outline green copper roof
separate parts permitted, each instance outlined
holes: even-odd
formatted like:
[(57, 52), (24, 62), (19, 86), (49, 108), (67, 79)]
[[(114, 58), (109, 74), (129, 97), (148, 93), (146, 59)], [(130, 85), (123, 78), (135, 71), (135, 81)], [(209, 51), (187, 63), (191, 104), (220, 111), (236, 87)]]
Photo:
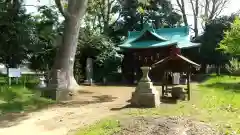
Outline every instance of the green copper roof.
[[(189, 27), (168, 28), (153, 29), (149, 27), (145, 27), (142, 31), (132, 31), (128, 33), (128, 39), (121, 45), (118, 46), (121, 48), (129, 48), (129, 49), (133, 48), (137, 49), (138, 48), (151, 48), (162, 47), (172, 45), (177, 45), (178, 48), (184, 48), (195, 47), (201, 45), (198, 43), (194, 43), (190, 42), (189, 31)], [(146, 33), (147, 34), (149, 35), (146, 37), (144, 37)]]

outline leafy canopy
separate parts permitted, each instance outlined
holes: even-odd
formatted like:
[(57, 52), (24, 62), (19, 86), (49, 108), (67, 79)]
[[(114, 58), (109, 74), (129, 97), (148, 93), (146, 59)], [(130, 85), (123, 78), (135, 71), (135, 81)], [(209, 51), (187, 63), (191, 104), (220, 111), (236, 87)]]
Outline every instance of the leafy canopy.
[(224, 39), (220, 42), (220, 46), (219, 49), (223, 50), (224, 53), (227, 53), (233, 55), (231, 56), (236, 56), (240, 55), (240, 19), (237, 17), (236, 17), (233, 24), (231, 25), (231, 29), (225, 32), (225, 34)]
[(38, 9), (39, 14), (35, 16), (34, 17), (35, 31), (38, 41), (34, 47), (33, 51), (34, 50), (32, 55), (29, 61), (30, 61), (30, 68), (36, 70), (42, 71), (49, 70), (49, 69), (53, 64), (56, 52), (56, 41), (57, 34), (59, 34), (61, 30), (61, 25), (59, 22), (59, 15), (54, 6), (49, 7), (45, 6), (43, 6)]
[(121, 56), (118, 55), (117, 52), (115, 45), (111, 40), (110, 38), (103, 34), (97, 33), (98, 32), (89, 31), (89, 29), (82, 29), (80, 33), (81, 36), (80, 36), (78, 41), (79, 43), (76, 56), (76, 61), (80, 61), (81, 66), (85, 68), (86, 60), (89, 56), (90, 57), (94, 59), (94, 73), (95, 81), (98, 80), (102, 79), (102, 77), (117, 71), (119, 67), (121, 64)]
[(27, 14), (25, 8), (21, 6), (21, 1), (7, 1), (3, 3), (0, 3), (0, 30), (1, 28), (0, 35), (0, 62), (5, 64), (9, 67), (15, 67), (25, 62), (29, 57), (29, 53), (31, 50), (30, 48), (35, 44), (36, 40), (34, 29), (33, 20), (30, 14)]
[(231, 22), (232, 24), (236, 15), (232, 14), (234, 15), (228, 16), (223, 16), (210, 21), (211, 22), (208, 22), (204, 30), (204, 33), (199, 39), (202, 44), (201, 47), (200, 56), (202, 65), (203, 64), (223, 64), (228, 62), (229, 58), (229, 56), (228, 55), (221, 52), (221, 51), (217, 49), (215, 49), (219, 47), (219, 44), (224, 37), (224, 31), (229, 30), (231, 27)]

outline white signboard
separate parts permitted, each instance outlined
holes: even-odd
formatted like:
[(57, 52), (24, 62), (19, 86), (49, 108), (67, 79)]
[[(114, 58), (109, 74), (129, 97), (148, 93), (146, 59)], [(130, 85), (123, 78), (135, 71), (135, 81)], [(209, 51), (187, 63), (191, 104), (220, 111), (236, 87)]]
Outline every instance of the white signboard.
[(9, 77), (21, 77), (21, 73), (20, 69), (16, 68), (9, 68), (8, 78)]

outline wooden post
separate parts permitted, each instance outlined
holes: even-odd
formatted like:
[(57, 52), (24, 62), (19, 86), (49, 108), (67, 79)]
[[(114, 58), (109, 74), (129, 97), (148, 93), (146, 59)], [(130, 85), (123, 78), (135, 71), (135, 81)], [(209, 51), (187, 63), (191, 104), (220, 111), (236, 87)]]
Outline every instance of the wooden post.
[(189, 70), (187, 72), (187, 90), (188, 100), (190, 100), (190, 93), (191, 95), (190, 88), (190, 74), (191, 74)]
[(165, 83), (165, 70), (164, 72), (162, 82), (162, 97), (164, 97), (164, 93), (165, 89), (164, 91)]
[(168, 90), (168, 72), (166, 72), (166, 78), (165, 83), (166, 81), (165, 85), (166, 87), (165, 92), (169, 91)]

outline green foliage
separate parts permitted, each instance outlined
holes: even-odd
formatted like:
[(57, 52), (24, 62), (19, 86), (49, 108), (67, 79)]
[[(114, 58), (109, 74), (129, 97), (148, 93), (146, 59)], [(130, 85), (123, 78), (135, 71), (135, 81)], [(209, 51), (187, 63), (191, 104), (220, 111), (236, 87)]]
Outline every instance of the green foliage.
[(179, 25), (181, 22), (181, 15), (175, 12), (170, 1), (164, 0), (152, 0), (147, 2), (147, 4), (146, 1), (130, 0), (129, 0), (122, 5), (123, 8), (121, 14), (122, 12), (123, 21), (118, 24), (119, 25), (126, 30), (141, 30), (143, 26), (144, 23), (152, 23), (154, 28), (167, 27), (173, 27)]
[(113, 72), (116, 72), (121, 64), (122, 57), (117, 54), (117, 51), (115, 45), (110, 39), (110, 38), (102, 34), (97, 33), (89, 31), (86, 29), (81, 32), (81, 35), (79, 39), (79, 44), (76, 57), (76, 61), (80, 61), (82, 67), (86, 67), (86, 59), (89, 57), (94, 59), (94, 72), (95, 80), (101, 80), (104, 75), (105, 77)]
[(166, 0), (153, 0), (149, 1), (143, 0), (145, 1), (135, 0), (129, 0), (125, 1), (121, 0), (117, 1), (111, 0), (107, 1), (103, 0), (89, 0), (88, 8), (85, 19), (85, 23), (88, 27), (88, 28), (97, 32), (106, 34), (110, 37), (116, 42), (118, 43), (122, 41), (122, 37), (127, 35), (128, 31), (133, 30), (141, 30), (144, 23), (151, 23), (155, 28), (166, 27), (174, 27), (180, 25), (181, 21), (181, 15), (174, 11), (173, 7), (170, 1)]
[(232, 25), (231, 24), (231, 29), (225, 32), (225, 35), (223, 40), (221, 41), (219, 49), (223, 50), (224, 52), (232, 55), (233, 56), (239, 56), (240, 54), (240, 37), (239, 39), (240, 35), (240, 19), (237, 17), (236, 17)]
[(109, 33), (110, 27), (120, 18), (116, 17), (116, 13), (118, 13), (122, 10), (121, 9), (120, 1), (112, 0), (107, 0), (109, 1), (103, 0), (88, 0), (88, 5), (87, 12), (84, 19), (85, 24), (89, 27), (88, 28), (96, 32), (102, 33), (106, 33), (105, 34)]
[(232, 58), (229, 62), (229, 64), (226, 64), (226, 69), (233, 75), (240, 75), (240, 63), (238, 59), (234, 58)]
[(38, 41), (34, 47), (33, 50), (34, 50), (30, 59), (30, 68), (35, 70), (44, 71), (48, 70), (52, 67), (56, 52), (57, 48), (55, 44), (56, 38), (60, 31), (59, 30), (60, 27), (59, 18), (58, 12), (57, 12), (55, 7), (53, 6), (51, 7), (43, 6), (38, 9), (39, 13), (38, 15), (34, 16), (34, 21), (36, 29), (36, 35), (38, 39)]
[(217, 64), (215, 65), (223, 64), (227, 63), (229, 59), (229, 56), (225, 54), (224, 54), (219, 50), (215, 49), (219, 47), (219, 44), (222, 39), (223, 39), (224, 35), (224, 31), (230, 29), (230, 26), (234, 19), (235, 15), (231, 15), (233, 16), (225, 16), (218, 18), (215, 19), (209, 22), (206, 26), (204, 30), (204, 34), (200, 37), (200, 42), (202, 43), (201, 48), (200, 56), (202, 65), (203, 64)]
[(120, 131), (120, 122), (118, 120), (112, 119), (106, 119), (102, 120), (89, 127), (82, 129), (81, 129), (74, 135), (111, 135), (119, 131)]
[(33, 20), (30, 14), (26, 14), (26, 12), (25, 8), (21, 7), (21, 1), (15, 0), (17, 1), (7, 1), (4, 3), (0, 3), (0, 30), (1, 28), (0, 35), (1, 33), (0, 40), (1, 40), (0, 45), (0, 62), (6, 64), (6, 65), (11, 67), (15, 67), (20, 64), (27, 60), (29, 57), (28, 53), (32, 50), (28, 49), (35, 44), (36, 39), (34, 31), (34, 27)]

